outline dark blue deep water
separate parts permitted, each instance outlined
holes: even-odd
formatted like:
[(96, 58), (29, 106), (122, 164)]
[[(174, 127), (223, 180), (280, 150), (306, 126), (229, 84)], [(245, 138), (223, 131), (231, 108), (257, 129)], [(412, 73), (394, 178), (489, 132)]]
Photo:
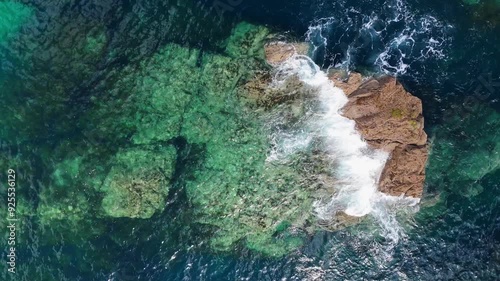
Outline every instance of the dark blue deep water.
[[(30, 9), (23, 24), (8, 40), (0, 38), (0, 138), (2, 181), (2, 198), (7, 198), (5, 171), (14, 165), (18, 171), (18, 195), (31, 203), (17, 250), (17, 275), (8, 274), (5, 262), (8, 249), (3, 243), (1, 280), (307, 280), (500, 280), (500, 2), (493, 0), (481, 0), (475, 6), (456, 0), (441, 1), (427, 0), (199, 0), (42, 0), (24, 1), (0, 1), (21, 3)], [(303, 247), (282, 257), (272, 258), (241, 248), (229, 253), (214, 252), (204, 246), (204, 239), (212, 230), (192, 223), (191, 207), (183, 188), (203, 154), (203, 148), (178, 137), (170, 141), (181, 153), (178, 157), (174, 184), (168, 195), (165, 211), (146, 219), (98, 219), (74, 225), (55, 222), (49, 226), (40, 224), (35, 211), (52, 166), (62, 160), (61, 146), (65, 153), (81, 153), (93, 142), (110, 152), (126, 145), (127, 136), (109, 142), (103, 138), (85, 139), (84, 132), (90, 128), (83, 116), (97, 97), (106, 100), (105, 90), (123, 69), (134, 68), (168, 44), (173, 43), (210, 53), (223, 53), (222, 41), (230, 35), (233, 27), (242, 21), (265, 26), (289, 40), (306, 41), (315, 46), (314, 61), (324, 69), (335, 67), (370, 74), (387, 74), (397, 77), (409, 92), (422, 99), (427, 132), (433, 147), (429, 161), (427, 181), (420, 211), (403, 224), (406, 235), (395, 245), (359, 226), (335, 232), (320, 231), (306, 238)], [(85, 52), (79, 41), (92, 36), (99, 46), (100, 33), (108, 39), (97, 51)], [(2, 31), (14, 19), (0, 21), (0, 36), (8, 37)], [(105, 235), (82, 235), (94, 231)], [(65, 92), (64, 98), (55, 93), (60, 90)], [(102, 162), (107, 154), (99, 152)], [(0, 10), (0, 17), (9, 14)]]

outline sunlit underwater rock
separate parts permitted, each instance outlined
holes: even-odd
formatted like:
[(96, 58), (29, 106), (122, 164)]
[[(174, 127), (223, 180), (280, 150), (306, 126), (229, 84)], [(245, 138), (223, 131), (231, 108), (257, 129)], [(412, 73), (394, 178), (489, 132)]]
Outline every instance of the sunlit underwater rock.
[[(300, 177), (291, 169), (280, 171), (272, 167), (265, 167), (264, 159), (259, 160), (251, 157), (256, 153), (247, 147), (232, 145), (225, 148), (215, 149), (208, 151), (210, 159), (203, 170), (197, 173), (195, 180), (188, 183), (187, 191), (199, 215), (196, 219), (198, 222), (218, 227), (215, 236), (211, 243), (212, 247), (218, 250), (226, 251), (231, 250), (235, 243), (241, 240), (254, 249), (263, 249), (267, 247), (276, 247), (271, 251), (276, 255), (281, 255), (287, 252), (286, 248), (290, 246), (286, 240), (274, 238), (276, 230), (283, 220), (287, 220), (296, 225), (302, 225), (311, 213), (312, 199), (310, 195), (310, 191), (299, 183)], [(294, 245), (297, 240), (292, 240)], [(285, 247), (281, 248), (280, 244)]]
[(227, 40), (225, 50), (228, 55), (233, 58), (257, 57), (264, 58), (264, 53), (263, 42), (269, 34), (268, 30), (263, 27), (257, 26), (244, 22), (242, 22), (234, 29), (231, 35)]
[(124, 150), (119, 151), (112, 161), (112, 167), (99, 191), (106, 193), (103, 199), (102, 206), (106, 214), (112, 217), (149, 218), (157, 211), (161, 212), (165, 207), (165, 200), (168, 193), (171, 178), (175, 167), (176, 155), (176, 149), (172, 146), (160, 147), (142, 147)]
[[(205, 130), (212, 130), (217, 128), (202, 128), (207, 125), (204, 115), (212, 115), (211, 109), (217, 112), (233, 104), (228, 103), (228, 99), (237, 98), (233, 92), (239, 80), (248, 74), (246, 68), (252, 69), (257, 62), (252, 54), (254, 46), (242, 47), (240, 51), (251, 57), (245, 62), (249, 66), (241, 66), (241, 62), (226, 56), (203, 52), (202, 50), (184, 47), (174, 44), (168, 44), (149, 59), (140, 62), (138, 66), (129, 66), (116, 73), (110, 80), (117, 80), (111, 86), (107, 85), (108, 81), (98, 86), (106, 89), (106, 95), (95, 95), (90, 98), (94, 108), (85, 120), (99, 120), (99, 122), (88, 122), (84, 131), (88, 138), (96, 141), (113, 142), (117, 143), (126, 141), (130, 136), (133, 144), (148, 144), (160, 141), (168, 141), (180, 135), (190, 137), (189, 141), (196, 142), (206, 134)], [(252, 32), (252, 36), (259, 40), (263, 40), (263, 28), (248, 29), (249, 24), (242, 24), (238, 29), (243, 29), (247, 32)], [(232, 46), (228, 53), (235, 55), (235, 40), (243, 40), (241, 32), (235, 35), (238, 39), (230, 40), (226, 43)], [(222, 117), (223, 121), (232, 121), (221, 115), (214, 115), (213, 119)], [(194, 136), (190, 136), (190, 132), (194, 132)], [(194, 127), (191, 131), (185, 130)]]
[[(303, 239), (303, 232), (299, 227), (305, 225), (311, 213), (313, 185), (308, 182), (291, 166), (270, 164), (266, 162), (269, 145), (266, 119), (245, 104), (241, 97), (244, 83), (267, 66), (264, 61), (263, 47), (267, 33), (266, 29), (243, 23), (235, 28), (233, 34), (225, 43), (228, 47), (221, 53), (210, 53), (173, 44), (167, 44), (151, 57), (113, 72), (97, 84), (89, 99), (90, 103), (86, 112), (75, 121), (82, 130), (78, 148), (72, 152), (70, 142), (57, 146), (55, 154), (60, 163), (45, 163), (52, 171), (49, 183), (43, 186), (37, 211), (41, 225), (67, 234), (66, 239), (76, 241), (101, 235), (104, 228), (101, 224), (109, 218), (135, 218), (146, 219), (163, 211), (169, 212), (166, 200), (172, 181), (179, 181), (172, 176), (182, 167), (176, 167), (177, 152), (172, 144), (181, 139), (189, 146), (199, 147), (198, 166), (189, 167), (189, 176), (182, 180), (192, 216), (190, 224), (204, 226), (211, 230), (208, 244), (215, 251), (233, 251), (239, 244), (266, 255), (281, 256), (298, 247)], [(282, 221), (288, 222), (284, 228)]]
[[(229, 251), (241, 241), (250, 248), (269, 255), (282, 255), (297, 247), (300, 235), (294, 239), (275, 237), (276, 228), (284, 219), (294, 224), (302, 224), (311, 211), (311, 193), (300, 183), (301, 177), (290, 167), (271, 165), (265, 162), (269, 145), (263, 119), (244, 106), (238, 94), (243, 90), (238, 82), (250, 79), (261, 64), (257, 59), (263, 59), (264, 31), (260, 28), (252, 28), (246, 23), (237, 27), (229, 41), (228, 53), (235, 58), (215, 56), (204, 59), (202, 85), (203, 90), (196, 95), (187, 109), (181, 134), (189, 142), (203, 144), (206, 150), (202, 167), (194, 172), (194, 178), (187, 181), (186, 192), (195, 209), (197, 222), (215, 227), (215, 233), (210, 242), (211, 247), (217, 250)], [(234, 51), (235, 42), (244, 41), (243, 50)], [(260, 46), (262, 51), (256, 51), (256, 46)]]
[[(92, 147), (87, 147), (86, 152), (81, 155), (77, 152), (65, 151), (67, 147), (61, 146), (56, 153), (65, 156), (61, 162), (55, 164), (48, 183), (42, 184), (36, 209), (36, 218), (39, 224), (44, 243), (57, 243), (58, 239), (63, 239), (74, 243), (102, 235), (107, 227), (105, 223), (107, 218), (149, 218), (155, 213), (163, 211), (176, 161), (176, 149), (170, 145), (159, 145), (155, 146), (141, 146), (124, 149), (120, 149), (116, 154), (103, 156)], [(61, 233), (54, 238), (52, 232)]]
[(129, 66), (118, 72), (110, 80), (117, 80), (111, 86), (106, 85), (109, 81), (103, 81), (104, 94), (94, 94), (90, 100), (93, 108), (88, 114), (82, 118), (82, 124), (86, 137), (96, 142), (102, 142), (112, 144), (127, 142), (130, 137), (133, 144), (149, 144), (161, 141), (168, 141), (178, 136), (181, 129), (185, 109), (198, 88), (197, 80), (202, 74), (196, 66), (201, 51), (169, 44), (151, 58), (140, 63), (137, 67)]

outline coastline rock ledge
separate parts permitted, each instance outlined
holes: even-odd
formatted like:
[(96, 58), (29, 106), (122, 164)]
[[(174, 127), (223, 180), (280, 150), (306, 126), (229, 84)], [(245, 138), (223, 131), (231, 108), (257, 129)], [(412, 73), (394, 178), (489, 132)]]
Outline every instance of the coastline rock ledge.
[(329, 77), (337, 87), (341, 88), (348, 97), (349, 101), (343, 109), (342, 115), (355, 121), (358, 131), (369, 145), (377, 149), (381, 149), (391, 153), (379, 180), (379, 191), (389, 195), (422, 198), (425, 179), (425, 168), (428, 156), (427, 135), (424, 130), (424, 119), (422, 115), (422, 104), (420, 99), (408, 93), (400, 83), (393, 77), (385, 76), (378, 78), (363, 78), (359, 73), (353, 73), (346, 79), (342, 79), (340, 73), (334, 73)]
[[(378, 77), (364, 77), (358, 73), (347, 74), (341, 71), (332, 71), (328, 75), (336, 87), (341, 88), (347, 96), (349, 101), (342, 110), (342, 115), (356, 122), (357, 131), (372, 148), (386, 150), (390, 155), (385, 165), (379, 181), (379, 191), (389, 195), (422, 198), (425, 179), (425, 170), (428, 154), (427, 135), (424, 130), (424, 119), (422, 115), (423, 110), (421, 100), (407, 92), (401, 84), (393, 77), (386, 76)], [(274, 42), (266, 45), (266, 58), (269, 64), (276, 66), (296, 54), (305, 54), (303, 44)]]

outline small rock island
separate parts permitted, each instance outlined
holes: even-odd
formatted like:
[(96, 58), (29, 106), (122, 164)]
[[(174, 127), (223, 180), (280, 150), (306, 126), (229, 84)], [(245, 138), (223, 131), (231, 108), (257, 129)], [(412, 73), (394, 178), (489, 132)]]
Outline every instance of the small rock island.
[[(336, 87), (340, 88), (348, 96), (349, 101), (342, 110), (342, 115), (356, 122), (356, 127), (361, 136), (371, 147), (386, 151), (390, 154), (379, 181), (379, 191), (388, 195), (418, 198), (422, 197), (425, 178), (425, 168), (428, 156), (427, 135), (424, 130), (424, 119), (422, 115), (422, 104), (420, 99), (408, 93), (396, 78), (388, 76), (378, 77), (364, 77), (358, 73), (347, 73), (336, 70), (328, 74)], [(266, 45), (266, 59), (269, 64), (276, 66), (293, 56), (307, 53), (307, 47), (302, 43), (296, 44), (292, 43), (274, 42)]]

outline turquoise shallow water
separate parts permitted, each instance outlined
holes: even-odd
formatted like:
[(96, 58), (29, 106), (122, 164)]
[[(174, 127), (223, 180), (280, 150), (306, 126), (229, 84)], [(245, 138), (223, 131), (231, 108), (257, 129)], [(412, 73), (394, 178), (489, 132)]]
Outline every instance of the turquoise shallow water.
[[(456, 1), (274, 1), (66, 1), (0, 1), (0, 141), (2, 170), (15, 169), (20, 222), (17, 237), (16, 275), (9, 274), (7, 264), (2, 262), (0, 280), (497, 280), (500, 275), (500, 140), (499, 129), (500, 65), (500, 8), (493, 0), (471, 5)], [(244, 110), (233, 94), (234, 87), (261, 68), (259, 47), (251, 48), (264, 32), (249, 28), (252, 40), (230, 35), (235, 25), (242, 21), (265, 26), (291, 40), (307, 41), (318, 49), (311, 56), (322, 68), (335, 67), (371, 73), (386, 73), (398, 77), (408, 90), (423, 100), (426, 127), (432, 146), (425, 192), (419, 213), (398, 219), (405, 232), (395, 244), (369, 219), (360, 225), (334, 232), (317, 231), (312, 234), (289, 231), (293, 214), (278, 216), (295, 207), (301, 213), (309, 198), (300, 192), (284, 205), (289, 186), (299, 181), (286, 165), (270, 176), (256, 164), (264, 161), (266, 146), (259, 114)], [(2, 199), (7, 202), (7, 173), (2, 173)], [(242, 207), (247, 212), (240, 221), (229, 216)], [(8, 231), (1, 243), (5, 261), (8, 253)], [(156, 187), (150, 192), (136, 192), (141, 186)], [(269, 205), (279, 211), (261, 216)], [(235, 196), (223, 186), (237, 185)], [(236, 196), (248, 200), (241, 206)], [(261, 182), (272, 182), (273, 190)], [(8, 214), (2, 202), (2, 214)], [(168, 180), (170, 188), (162, 189)]]

